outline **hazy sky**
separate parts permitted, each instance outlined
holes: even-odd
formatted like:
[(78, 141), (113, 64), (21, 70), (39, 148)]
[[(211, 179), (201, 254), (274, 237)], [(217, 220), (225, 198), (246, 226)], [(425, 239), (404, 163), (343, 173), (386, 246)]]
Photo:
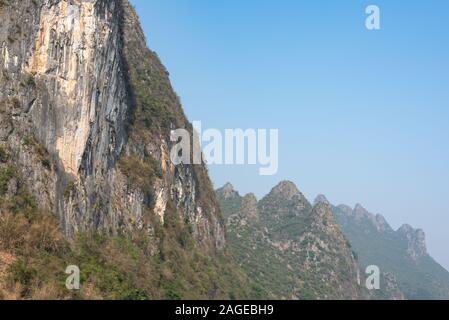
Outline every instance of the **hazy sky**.
[[(210, 172), (216, 188), (229, 181), (242, 193), (253, 192), (260, 198), (282, 179), (292, 180), (311, 201), (319, 193), (323, 193), (335, 204), (362, 204), (371, 212), (383, 214), (395, 229), (405, 222), (426, 231), (430, 253), (449, 270), (449, 90), (449, 0), (379, 1), (298, 1), (224, 0), (220, 1), (192, 0), (133, 0), (140, 15), (150, 48), (156, 51), (169, 71), (172, 82), (190, 120), (201, 120), (205, 128), (278, 128), (280, 138), (279, 173), (266, 178), (258, 175), (258, 167), (210, 166)], [(371, 4), (379, 5), (381, 12), (381, 31), (368, 31), (365, 27), (365, 8)]]

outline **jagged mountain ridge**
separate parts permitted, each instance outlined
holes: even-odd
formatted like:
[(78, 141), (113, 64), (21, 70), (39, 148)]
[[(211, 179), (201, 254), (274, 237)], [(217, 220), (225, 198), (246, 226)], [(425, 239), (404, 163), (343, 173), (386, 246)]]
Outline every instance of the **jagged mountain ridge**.
[(260, 298), (291, 299), (365, 299), (370, 296), (363, 286), (363, 279), (356, 260), (347, 241), (335, 221), (329, 206), (320, 202), (312, 206), (292, 182), (284, 181), (273, 188), (269, 194), (259, 201), (252, 193), (242, 197), (228, 184), (216, 191), (224, 214), (227, 219), (227, 234), (230, 251), (242, 267), (257, 284)]
[[(423, 230), (413, 228), (409, 225), (405, 224), (396, 231), (391, 227), (383, 216), (370, 213), (358, 203), (353, 209), (346, 205), (332, 206), (332, 210), (336, 220), (358, 255), (362, 268), (371, 265), (378, 265), (382, 272), (390, 274), (396, 279), (400, 290), (406, 299), (449, 299), (449, 273), (428, 254), (425, 241), (425, 234)], [(319, 199), (326, 199), (323, 195)]]

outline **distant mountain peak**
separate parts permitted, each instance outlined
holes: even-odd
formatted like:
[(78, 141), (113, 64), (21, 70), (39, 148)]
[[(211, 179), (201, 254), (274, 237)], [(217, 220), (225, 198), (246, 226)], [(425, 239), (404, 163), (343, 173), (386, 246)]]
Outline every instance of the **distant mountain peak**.
[(304, 214), (311, 210), (311, 205), (302, 193), (298, 189), (294, 183), (290, 181), (282, 181), (271, 190), (259, 203), (259, 209), (261, 213), (268, 213), (280, 217), (294, 213), (295, 215), (300, 213)]
[(328, 200), (325, 195), (320, 194), (315, 198), (314, 203), (314, 205), (317, 205), (319, 203), (323, 203), (329, 206), (330, 206), (330, 202)]
[(293, 182), (289, 181), (281, 181), (280, 183), (273, 188), (269, 194), (271, 196), (275, 196), (280, 195), (284, 198), (290, 199), (298, 195), (302, 197), (303, 197), (302, 193), (299, 191), (297, 187)]
[(367, 211), (360, 203), (356, 204), (353, 210), (353, 216), (358, 220), (367, 219), (371, 220), (375, 225), (376, 223), (376, 221), (374, 215)]
[(393, 230), (383, 215), (379, 214), (377, 214), (375, 218), (376, 220), (376, 225), (379, 231), (388, 231)]
[(219, 195), (225, 199), (231, 199), (229, 198), (239, 197), (239, 193), (236, 191), (235, 190), (232, 184), (228, 182), (221, 188), (216, 191)]
[(225, 191), (231, 192), (234, 191), (234, 188), (232, 184), (228, 182), (229, 183), (227, 183), (221, 188)]
[(415, 260), (422, 257), (426, 256), (428, 254), (427, 252), (425, 232), (421, 229), (414, 229), (411, 225), (405, 224), (399, 228), (398, 232), (407, 242), (408, 247), (407, 252), (410, 256), (412, 258)]
[(370, 213), (359, 203), (357, 203), (354, 208), (354, 210), (357, 214), (358, 213), (366, 215), (368, 213)]
[(246, 194), (243, 198), (245, 201), (249, 201), (257, 203), (257, 196), (256, 198), (255, 194), (251, 193)]
[(314, 296), (321, 299), (342, 298), (353, 299), (363, 297), (367, 294), (361, 291), (357, 280), (359, 272), (357, 263), (348, 243), (332, 214), (331, 208), (324, 196), (320, 197), (318, 203), (313, 207), (292, 181), (282, 181), (258, 202), (254, 194), (248, 194), (242, 197), (223, 199), (223, 190), (230, 192), (229, 187), (216, 191), (224, 215), (227, 219), (227, 234), (230, 247), (238, 262), (263, 288), (267, 288), (271, 297), (278, 299), (309, 299)]
[(259, 214), (257, 206), (258, 202), (256, 197), (253, 193), (249, 193), (242, 198), (241, 207), (241, 216), (245, 218), (251, 219), (257, 221), (259, 220)]
[(312, 209), (311, 216), (314, 220), (319, 221), (324, 223), (329, 222), (330, 222), (335, 225), (336, 225), (332, 212), (330, 208), (329, 204), (323, 201), (320, 201), (315, 203)]
[(379, 214), (376, 215), (371, 213), (360, 204), (355, 205), (354, 209), (346, 205), (342, 204), (336, 207), (333, 207), (334, 214), (340, 218), (349, 219), (352, 223), (356, 223), (361, 226), (368, 222), (373, 226), (380, 232), (388, 232), (393, 230), (385, 218), (385, 217)]
[(407, 224), (403, 224), (398, 230), (399, 233), (405, 235), (409, 233), (415, 232), (414, 231), (414, 229), (411, 225)]
[(337, 206), (338, 210), (339, 208), (339, 212), (340, 212), (347, 216), (352, 216), (353, 212), (353, 210), (350, 206), (342, 204)]

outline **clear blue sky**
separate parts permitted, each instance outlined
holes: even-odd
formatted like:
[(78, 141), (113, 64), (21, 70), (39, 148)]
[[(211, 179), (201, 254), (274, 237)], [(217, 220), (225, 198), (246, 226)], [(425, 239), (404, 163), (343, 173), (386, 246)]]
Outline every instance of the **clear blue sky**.
[[(230, 180), (241, 193), (254, 192), (259, 197), (265, 194), (281, 179), (293, 180), (311, 201), (319, 193), (324, 193), (332, 203), (361, 204), (374, 213), (383, 213), (395, 229), (405, 222), (426, 231), (430, 253), (449, 270), (449, 0), (379, 1), (327, 1), (183, 0), (132, 0), (141, 18), (150, 48), (156, 51), (171, 74), (171, 79), (190, 120), (201, 120), (206, 128), (278, 128), (280, 137), (280, 166), (277, 176), (264, 177), (258, 176), (258, 167), (211, 167), (210, 171), (216, 188)], [(368, 31), (364, 26), (366, 5), (377, 4), (381, 10), (381, 31)]]

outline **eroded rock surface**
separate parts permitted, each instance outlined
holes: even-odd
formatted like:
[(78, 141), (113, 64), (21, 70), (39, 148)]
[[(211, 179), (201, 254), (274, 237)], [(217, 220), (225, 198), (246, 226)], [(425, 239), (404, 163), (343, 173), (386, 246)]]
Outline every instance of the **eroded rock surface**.
[[(93, 230), (104, 230), (111, 234), (130, 232), (136, 228), (145, 229), (152, 235), (155, 223), (164, 224), (169, 210), (190, 224), (198, 245), (214, 250), (224, 247), (223, 224), (205, 166), (190, 166), (174, 167), (168, 158), (171, 147), (170, 130), (178, 127), (187, 128), (191, 127), (184, 115), (179, 101), (170, 84), (167, 72), (155, 54), (146, 47), (145, 38), (134, 10), (126, 0), (102, 0), (80, 1), (58, 0), (12, 0), (0, 8), (2, 23), (0, 27), (0, 116), (0, 143), (10, 149), (18, 169), (41, 206), (49, 209), (59, 215), (62, 228), (66, 235)], [(138, 179), (132, 169), (140, 171)]]

